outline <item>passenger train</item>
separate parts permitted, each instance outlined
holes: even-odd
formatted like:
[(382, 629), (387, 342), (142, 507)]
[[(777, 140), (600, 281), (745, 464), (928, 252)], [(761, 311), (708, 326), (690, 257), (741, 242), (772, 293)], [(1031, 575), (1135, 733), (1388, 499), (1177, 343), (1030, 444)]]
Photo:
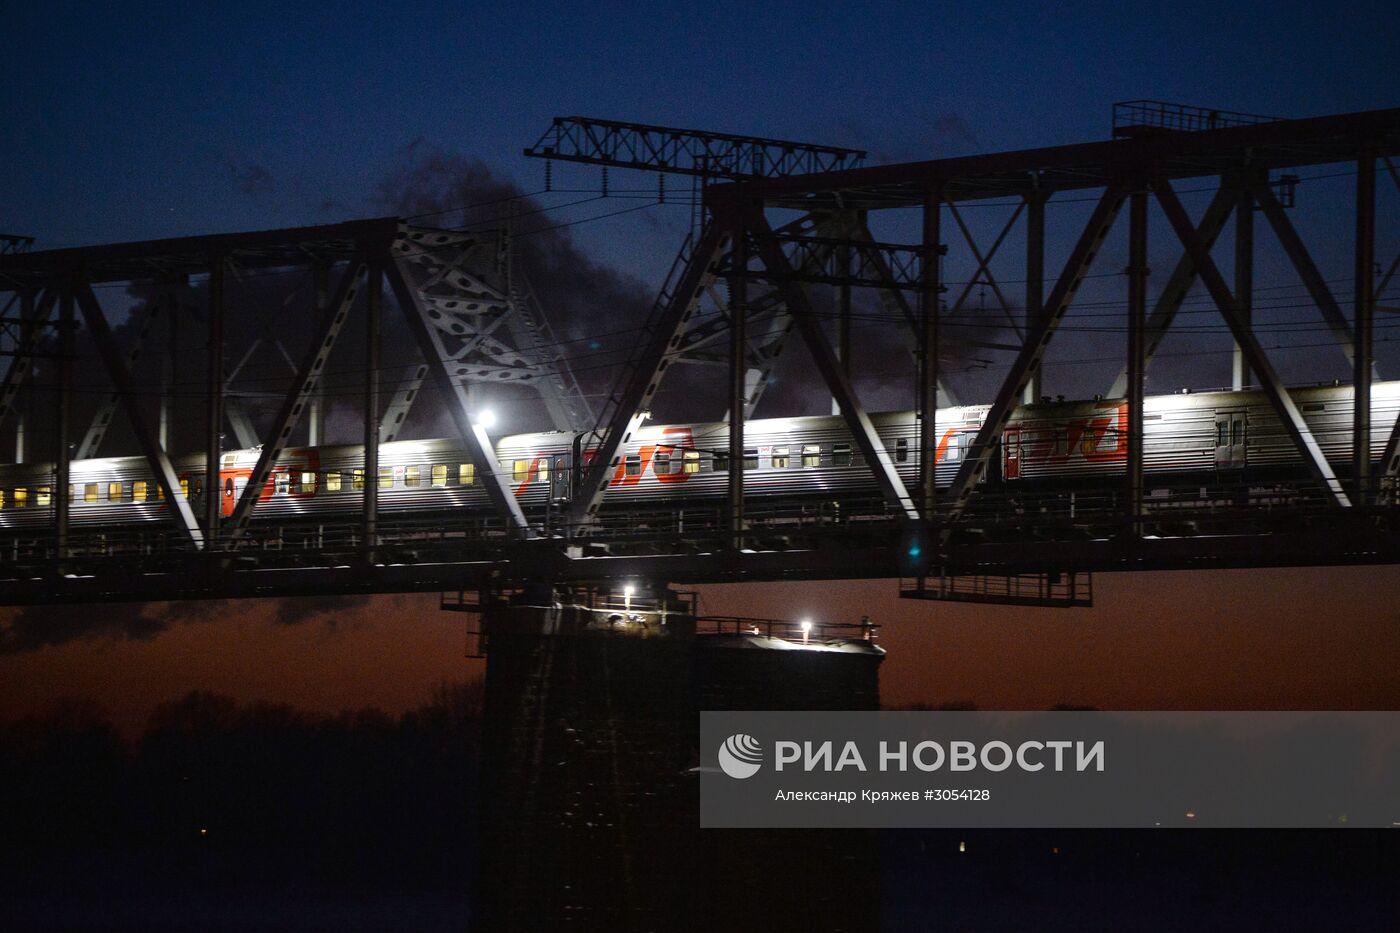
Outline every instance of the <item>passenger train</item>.
[[(1144, 472), (1149, 486), (1234, 485), (1307, 480), (1308, 474), (1263, 392), (1255, 390), (1198, 392), (1148, 397), (1144, 415)], [(1046, 402), (1018, 407), (1002, 433), (987, 481), (1007, 491), (1103, 490), (1126, 469), (1127, 404), (1121, 399)], [(842, 418), (833, 416), (755, 419), (745, 423), (745, 497), (827, 500), (876, 495), (878, 489)], [(724, 501), (729, 468), (727, 423), (648, 425), (635, 433), (609, 481), (608, 507)], [(448, 512), (490, 514), (491, 506), (479, 472), (457, 440), (438, 439), (388, 442), (380, 447), (377, 482), (380, 514)], [(361, 446), (291, 447), (280, 456), (261, 494), (254, 521), (326, 520), (358, 513), (366, 480)], [(168, 508), (143, 456), (78, 460), (70, 464), (70, 526), (119, 526), (168, 520)], [(526, 515), (539, 516), (573, 497), (577, 457), (592, 458), (578, 434), (550, 432), (499, 437), (495, 444), (499, 463)], [(1347, 476), (1351, 459), (1352, 388), (1344, 385), (1293, 390), (1292, 397), (1338, 475)], [(38, 529), (51, 522), (53, 464), (0, 465), (0, 529)], [(937, 411), (937, 484), (949, 485), (990, 406), (961, 406)], [(905, 483), (914, 483), (918, 469), (917, 421), (913, 411), (873, 414), (872, 421)], [(223, 516), (231, 516), (261, 452), (256, 447), (222, 454), (219, 491)], [(1373, 387), (1371, 457), (1379, 459), (1400, 409), (1400, 381)], [(199, 453), (174, 458), (181, 494), (203, 509), (205, 459)]]

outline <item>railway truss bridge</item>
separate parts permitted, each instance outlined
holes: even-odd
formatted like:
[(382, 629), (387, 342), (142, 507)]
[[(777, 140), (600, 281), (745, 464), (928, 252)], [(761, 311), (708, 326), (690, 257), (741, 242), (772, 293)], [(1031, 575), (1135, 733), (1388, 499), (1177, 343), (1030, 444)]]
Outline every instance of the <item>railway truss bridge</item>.
[[(439, 230), (388, 217), (305, 228), (42, 251), (13, 236), (0, 254), (5, 363), (0, 425), (15, 437), (0, 517), (0, 604), (414, 591), (491, 591), (556, 580), (605, 588), (633, 578), (679, 583), (789, 579), (901, 578), (903, 596), (1056, 605), (1085, 604), (1093, 571), (1395, 562), (1400, 559), (1400, 422), (1378, 402), (1374, 323), (1389, 314), (1399, 260), (1378, 253), (1378, 230), (1399, 187), (1400, 109), (1277, 120), (1145, 101), (1117, 107), (1113, 137), (1102, 142), (869, 167), (857, 150), (572, 117), (556, 119), (527, 156), (693, 177), (700, 210), (630, 354), (605, 395), (584, 393), (532, 287), (512, 264), (509, 230)], [(617, 482), (668, 376), (685, 365), (716, 373), (714, 422), (727, 423), (724, 447), (705, 454), (733, 465), (753, 459), (744, 437), (785, 343), (805, 346), (862, 481), (819, 496), (754, 491), (755, 474), (732, 468), (709, 499), (629, 501)], [(1164, 483), (1144, 469), (1147, 367), (1198, 283), (1234, 339), (1234, 390), (1252, 387), (1292, 466), (1264, 477), (1226, 469)], [(1014, 485), (1006, 474), (1006, 430), (1042, 399), (1041, 363), (1088, 277), (1100, 274), (1116, 230), (1128, 263), (1111, 271), (1127, 306), (1121, 373), (1100, 399), (1121, 407), (1113, 475), (1073, 488)], [(1351, 376), (1342, 417), (1323, 437), (1253, 329), (1255, 225), (1261, 219), (1276, 240)], [(425, 386), (443, 410), (483, 497), (479, 508), (405, 513), (373, 479)], [(331, 359), (358, 373), (355, 444), (364, 469), (350, 510), (333, 515), (271, 513), (285, 458), (327, 442), (326, 376)], [(290, 388), (249, 394), (226, 357), (229, 291), (259, 276), (291, 272), (310, 284), (279, 306), (301, 316), (308, 337), (299, 353), (278, 343)], [(908, 448), (892, 451), (856, 390), (850, 341), (853, 295), (872, 295), (900, 333), (917, 376)], [(976, 344), (1010, 359), (993, 396), (978, 407), (955, 467), (936, 470), (941, 428), (932, 412), (959, 405), (946, 376), (958, 347), (943, 324), (967, 308), (974, 285), (995, 295), (1011, 337)], [(504, 384), (530, 394), (578, 452), (542, 507), (518, 495), (520, 478), (500, 462), (479, 387)], [(1351, 301), (1340, 300), (1290, 213), (1299, 172), (1320, 165), (1355, 177), (1341, 212), (1352, 232)], [(106, 455), (119, 436), (146, 476), (142, 522), (84, 523), (87, 490), (73, 487), (73, 465)], [(1062, 204), (1082, 214), (1059, 268), (1046, 268), (1046, 214)], [(419, 359), (404, 379), (383, 383), (385, 329), (402, 327)], [(178, 352), (143, 354), (145, 344), (178, 331), (204, 348), (196, 376), (177, 377)], [(1005, 243), (1023, 244), (1024, 299), (1017, 308), (992, 272)], [(1148, 233), (1152, 217), (1177, 257), (1149, 302)], [(983, 204), (1010, 212), (995, 241), (979, 243), (964, 216)], [(258, 453), (226, 502), (224, 458), (235, 448)], [(898, 243), (871, 232), (887, 211), (918, 232)], [(951, 289), (941, 271), (948, 255), (969, 259), (976, 274)], [(1212, 190), (1205, 211), (1193, 219), (1178, 190)], [(176, 438), (178, 421), (198, 406), (201, 436)], [(1216, 240), (1233, 227), (1229, 274), (1217, 261)], [(133, 310), (112, 297), (112, 287), (141, 290)]]

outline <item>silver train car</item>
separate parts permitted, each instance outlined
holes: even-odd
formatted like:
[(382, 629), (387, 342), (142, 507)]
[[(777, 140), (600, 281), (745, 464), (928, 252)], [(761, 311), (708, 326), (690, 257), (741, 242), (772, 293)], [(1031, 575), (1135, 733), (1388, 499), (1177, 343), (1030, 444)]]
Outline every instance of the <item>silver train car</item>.
[[(377, 483), (380, 514), (490, 514), (491, 507), (478, 470), (457, 440), (434, 439), (381, 445), (377, 477), (365, 477), (361, 446), (290, 447), (278, 460), (261, 494), (254, 521), (355, 519), (367, 480)], [(1144, 469), (1149, 485), (1238, 485), (1307, 479), (1296, 451), (1262, 391), (1219, 391), (1148, 397), (1144, 415)], [(1126, 468), (1127, 405), (1123, 400), (1044, 402), (1018, 407), (1004, 430), (988, 481), (1010, 491), (1102, 489)], [(746, 421), (744, 460), (746, 497), (833, 500), (877, 495), (877, 486), (841, 417), (814, 416)], [(727, 492), (728, 426), (724, 423), (645, 426), (634, 434), (610, 479), (609, 504), (662, 506), (675, 502), (722, 501)], [(70, 464), (70, 526), (122, 526), (167, 520), (169, 511), (144, 457), (81, 459)], [(499, 463), (523, 509), (538, 515), (572, 498), (577, 456), (592, 458), (575, 434), (549, 432), (501, 437), (495, 444)], [(52, 522), (53, 464), (0, 465), (0, 530), (38, 529)], [(1351, 460), (1351, 386), (1296, 389), (1291, 394), (1325, 454), (1343, 476)], [(950, 484), (989, 408), (965, 405), (937, 411), (937, 483)], [(902, 478), (913, 484), (918, 472), (917, 423), (913, 412), (873, 414), (872, 421)], [(223, 516), (231, 516), (259, 457), (259, 449), (244, 449), (222, 454), (218, 494)], [(1400, 382), (1384, 382), (1373, 386), (1371, 454), (1378, 461), (1400, 410)], [(206, 500), (204, 455), (190, 454), (173, 460), (182, 490), (199, 511)]]

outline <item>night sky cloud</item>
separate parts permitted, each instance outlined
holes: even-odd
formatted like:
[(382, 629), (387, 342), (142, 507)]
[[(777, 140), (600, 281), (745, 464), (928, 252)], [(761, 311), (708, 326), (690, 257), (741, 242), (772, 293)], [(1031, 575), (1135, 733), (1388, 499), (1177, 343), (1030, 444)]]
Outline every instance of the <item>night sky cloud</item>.
[(241, 164), (231, 161), (229, 165), (230, 176), (241, 193), (249, 195), (262, 195), (274, 193), (277, 189), (277, 181), (268, 168), (263, 165), (255, 163)]

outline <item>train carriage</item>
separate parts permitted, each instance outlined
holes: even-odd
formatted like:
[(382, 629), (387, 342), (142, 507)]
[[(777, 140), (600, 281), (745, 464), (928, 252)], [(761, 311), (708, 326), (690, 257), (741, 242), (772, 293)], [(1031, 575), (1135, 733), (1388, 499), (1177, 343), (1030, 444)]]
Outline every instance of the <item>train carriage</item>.
[[(255, 522), (354, 521), (368, 481), (376, 482), (382, 515), (489, 515), (492, 509), (480, 470), (457, 440), (432, 439), (386, 443), (380, 447), (378, 475), (365, 477), (362, 446), (352, 445), (289, 448), (279, 457), (260, 495)], [(1144, 405), (1144, 469), (1149, 487), (1233, 485), (1307, 481), (1308, 474), (1263, 392), (1194, 392), (1147, 398)], [(1123, 400), (1051, 401), (1017, 407), (998, 440), (990, 481), (1012, 494), (1110, 488), (1126, 466), (1127, 406)], [(831, 416), (755, 419), (745, 423), (745, 496), (756, 501), (836, 501), (876, 497), (879, 490), (842, 418)], [(643, 426), (622, 450), (609, 482), (609, 508), (663, 509), (672, 505), (723, 501), (728, 491), (729, 441), (726, 423)], [(70, 466), (70, 524), (75, 527), (135, 526), (168, 520), (168, 505), (142, 456), (75, 460)], [(501, 437), (496, 443), (497, 465), (522, 508), (533, 517), (547, 515), (571, 498), (581, 467), (593, 454), (579, 435), (550, 432)], [(52, 464), (0, 465), (0, 529), (40, 529), (51, 522), (54, 492)], [(1291, 395), (1326, 456), (1342, 474), (1351, 460), (1351, 387), (1343, 385), (1294, 390)], [(957, 472), (988, 410), (987, 406), (961, 406), (937, 412), (937, 484), (947, 486)], [(918, 478), (918, 422), (913, 412), (872, 414), (871, 420), (900, 476), (910, 485)], [(260, 455), (258, 448), (224, 452), (220, 464), (221, 515), (231, 516)], [(1371, 453), (1379, 460), (1400, 410), (1400, 382), (1385, 382), (1373, 388)], [(204, 456), (192, 453), (173, 460), (183, 494), (202, 512), (206, 494)]]

